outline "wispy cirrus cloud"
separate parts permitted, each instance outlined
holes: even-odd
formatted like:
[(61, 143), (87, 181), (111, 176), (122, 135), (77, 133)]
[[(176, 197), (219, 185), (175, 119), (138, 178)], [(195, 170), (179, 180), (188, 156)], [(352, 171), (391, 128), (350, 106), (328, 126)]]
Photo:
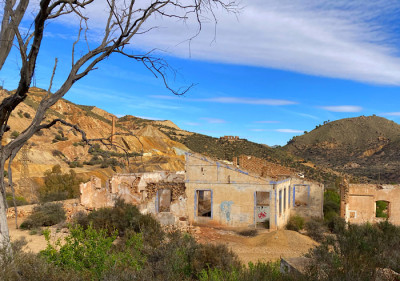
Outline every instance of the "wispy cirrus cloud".
[(302, 133), (305, 131), (293, 129), (277, 129), (274, 131), (284, 133)]
[(400, 116), (400, 112), (384, 112), (386, 113), (382, 113), (379, 115), (388, 116)]
[(200, 118), (200, 119), (205, 121), (211, 124), (219, 124), (226, 123), (226, 121), (222, 119), (217, 118), (213, 118), (203, 117), (204, 118)]
[(200, 123), (192, 122), (186, 122), (183, 124), (190, 126), (200, 126)]
[(360, 106), (348, 105), (341, 105), (339, 106), (323, 106), (319, 107), (321, 108), (328, 111), (335, 112), (349, 112), (347, 113), (354, 112), (360, 112), (364, 109)]
[(180, 99), (191, 102), (209, 102), (213, 103), (232, 104), (244, 104), (257, 105), (276, 106), (291, 105), (298, 104), (298, 102), (282, 99), (264, 99), (244, 97), (225, 97), (203, 98), (185, 98), (178, 96), (156, 95), (151, 95), (150, 98), (169, 100), (175, 100)]
[[(139, 31), (142, 35), (134, 37), (133, 48), (146, 52), (155, 48), (163, 50), (172, 56), (210, 61), (288, 70), (307, 74), (373, 83), (395, 85), (400, 85), (400, 62), (397, 33), (393, 20), (397, 20), (400, 9), (400, 2), (396, 0), (357, 0), (353, 1), (343, 0), (241, 0), (243, 8), (238, 15), (219, 9), (213, 10), (219, 23), (216, 30), (214, 21), (210, 20), (203, 23), (201, 33), (192, 40), (188, 40), (198, 31), (198, 23), (196, 17), (190, 17), (183, 23), (172, 17), (150, 17)], [(100, 1), (94, 5), (90, 5), (84, 10), (89, 19), (89, 32), (94, 32), (94, 37), (101, 35), (107, 18), (106, 12), (108, 8), (106, 1)], [(79, 26), (79, 21), (73, 21), (71, 16), (61, 18), (63, 24)], [(136, 1), (135, 5), (144, 6), (146, 1)], [(142, 32), (150, 29), (150, 32)]]

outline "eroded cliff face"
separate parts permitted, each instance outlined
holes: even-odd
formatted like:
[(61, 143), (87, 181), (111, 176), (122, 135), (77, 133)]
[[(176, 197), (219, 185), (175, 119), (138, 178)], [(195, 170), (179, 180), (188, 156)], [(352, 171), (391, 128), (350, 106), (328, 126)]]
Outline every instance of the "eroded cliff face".
[[(67, 172), (71, 167), (86, 180), (93, 176), (99, 177), (104, 180), (116, 172), (147, 172), (156, 170), (179, 171), (184, 169), (184, 152), (189, 151), (187, 147), (180, 143), (172, 140), (159, 130), (169, 131), (169, 128), (180, 130), (172, 121), (156, 121), (141, 119), (136, 117), (119, 119), (115, 116), (101, 109), (91, 106), (83, 106), (74, 104), (66, 100), (62, 99), (55, 104), (46, 114), (46, 121), (61, 118), (73, 124), (78, 124), (81, 129), (85, 131), (88, 139), (107, 138), (112, 134), (112, 118), (115, 118), (115, 131), (118, 135), (113, 138), (117, 148), (110, 149), (100, 144), (96, 153), (90, 153), (89, 147), (81, 142), (81, 136), (69, 127), (57, 124), (48, 130), (44, 130), (31, 138), (28, 144), (27, 155), (28, 161), (28, 172), (33, 186), (37, 187), (41, 182), (45, 172), (55, 165), (60, 165), (63, 172)], [(46, 93), (43, 89), (31, 88), (27, 99), (16, 108), (9, 121), (10, 131), (6, 133), (3, 144), (8, 143), (13, 137), (27, 128), (35, 115), (35, 108)], [(20, 152), (12, 164), (13, 178), (17, 186), (20, 179), (23, 166), (21, 162), (22, 153)], [(9, 93), (5, 90), (0, 90), (0, 99), (4, 99)], [(118, 161), (119, 165), (110, 165), (106, 168), (106, 161)], [(26, 193), (32, 191), (17, 189), (17, 193)], [(130, 158), (126, 158), (126, 152), (130, 154)], [(94, 156), (97, 160), (93, 161)]]

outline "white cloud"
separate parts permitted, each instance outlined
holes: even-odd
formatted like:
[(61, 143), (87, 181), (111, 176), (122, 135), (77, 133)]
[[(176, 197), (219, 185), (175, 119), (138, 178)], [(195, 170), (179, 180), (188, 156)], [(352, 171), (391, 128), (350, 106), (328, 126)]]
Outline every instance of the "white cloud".
[[(357, 0), (353, 1), (343, 0), (243, 0), (241, 4), (245, 8), (236, 16), (217, 8), (214, 12), (218, 19), (217, 32), (215, 37), (215, 25), (210, 15), (204, 15), (207, 19), (203, 25), (201, 34), (189, 43), (188, 38), (195, 34), (198, 27), (195, 18), (188, 18), (185, 22), (170, 18), (154, 17), (142, 26), (142, 31), (155, 26), (159, 27), (147, 33), (137, 35), (132, 43), (134, 48), (147, 51), (156, 48), (166, 50), (167, 54), (186, 58), (190, 56), (195, 59), (280, 69), (320, 76), (339, 78), (374, 83), (400, 85), (400, 60), (398, 53), (395, 30), (391, 25), (391, 19), (399, 14), (400, 2), (393, 0)], [(90, 19), (89, 23), (90, 31), (99, 34), (103, 31), (102, 26), (106, 20), (105, 12), (107, 5), (105, 1), (96, 1), (96, 5), (92, 5), (84, 11)], [(77, 25), (79, 21), (73, 21), (68, 17), (64, 17), (64, 23)], [(136, 1), (143, 6), (147, 1)]]
[(155, 117), (141, 116), (135, 116), (142, 119), (152, 120), (157, 121), (164, 120), (166, 119), (163, 119)]
[(381, 113), (381, 115), (386, 116), (400, 116), (400, 112), (388, 112), (384, 113)]
[[(214, 103), (235, 104), (245, 104), (258, 105), (277, 106), (290, 105), (297, 104), (297, 102), (288, 100), (278, 99), (262, 99), (247, 97), (217, 97), (213, 98), (203, 98), (199, 99), (195, 98), (187, 98), (183, 100), (193, 102), (210, 102)], [(153, 98), (167, 100), (176, 100), (182, 98), (179, 96), (155, 95), (152, 95), (149, 97)]]
[(292, 129), (277, 129), (274, 131), (278, 132), (285, 133), (303, 133), (304, 131)]
[(217, 124), (226, 123), (226, 121), (222, 119), (215, 118), (211, 118), (206, 117), (202, 118), (199, 118), (203, 120), (204, 120), (209, 123), (213, 124)]
[(342, 106), (322, 106), (321, 108), (328, 111), (337, 112), (359, 112), (363, 110), (364, 109), (360, 106), (344, 105), (340, 105)]
[(184, 124), (191, 126), (198, 126), (201, 124), (194, 122), (185, 122)]

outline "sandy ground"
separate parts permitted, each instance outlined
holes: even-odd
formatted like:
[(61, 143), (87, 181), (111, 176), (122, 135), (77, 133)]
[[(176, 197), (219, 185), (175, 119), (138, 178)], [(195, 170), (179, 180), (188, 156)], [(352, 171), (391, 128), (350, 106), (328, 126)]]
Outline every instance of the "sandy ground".
[[(233, 231), (208, 227), (196, 227), (197, 231), (194, 235), (197, 240), (201, 243), (220, 243), (225, 244), (237, 254), (243, 263), (262, 261), (265, 262), (278, 260), (282, 257), (298, 257), (308, 252), (310, 248), (314, 247), (317, 243), (309, 237), (294, 231), (284, 230), (269, 232), (265, 230), (259, 231), (258, 235), (254, 237), (248, 237), (242, 236)], [(47, 244), (43, 235), (30, 235), (28, 231), (16, 229), (14, 219), (9, 219), (8, 223), (10, 231), (11, 240), (14, 241), (24, 236), (28, 243), (26, 247), (26, 251), (30, 251), (37, 253), (45, 248)], [(56, 233), (53, 228), (53, 232), (55, 236), (54, 240), (65, 235), (65, 233)], [(20, 219), (19, 224), (23, 221)]]
[[(16, 229), (15, 220), (13, 217), (12, 219), (8, 219), (8, 226), (9, 228), (11, 241), (15, 241), (20, 239), (24, 236), (28, 243), (24, 248), (24, 250), (32, 252), (37, 253), (46, 248), (47, 243), (43, 235), (35, 234), (36, 235), (31, 235), (29, 230)], [(57, 239), (66, 235), (67, 234), (62, 232), (56, 233), (55, 227), (51, 228), (52, 234), (52, 241), (55, 241)], [(18, 221), (19, 226), (23, 220), (19, 218)]]
[(233, 231), (218, 229), (207, 227), (200, 227), (200, 233), (195, 234), (198, 241), (202, 243), (209, 243), (209, 242), (226, 244), (231, 249), (239, 256), (240, 260), (244, 263), (261, 261), (265, 262), (278, 260), (282, 257), (298, 257), (303, 255), (318, 244), (309, 237), (294, 231), (286, 230), (279, 230), (270, 232), (266, 230), (259, 230), (258, 235), (254, 237), (248, 237), (242, 236)]

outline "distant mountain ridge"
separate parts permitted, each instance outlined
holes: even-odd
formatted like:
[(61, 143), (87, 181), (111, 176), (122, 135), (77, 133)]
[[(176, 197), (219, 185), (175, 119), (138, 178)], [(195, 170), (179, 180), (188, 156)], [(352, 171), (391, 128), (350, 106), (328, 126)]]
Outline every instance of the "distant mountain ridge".
[(400, 173), (398, 172), (400, 168), (400, 125), (392, 121), (382, 117), (374, 116), (360, 116), (362, 117), (349, 118), (333, 121), (318, 127), (310, 132), (292, 139), (284, 148), (287, 151), (298, 157), (324, 167), (328, 167), (340, 172), (346, 172), (361, 177), (365, 176), (372, 180), (389, 183), (400, 181)]

